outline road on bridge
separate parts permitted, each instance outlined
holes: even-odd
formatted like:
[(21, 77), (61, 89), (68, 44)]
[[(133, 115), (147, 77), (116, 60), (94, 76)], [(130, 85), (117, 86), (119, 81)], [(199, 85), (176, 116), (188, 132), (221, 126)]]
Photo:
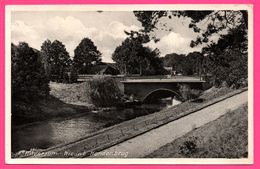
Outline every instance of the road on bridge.
[(189, 115), (169, 123), (165, 125), (133, 138), (123, 142), (119, 144), (104, 150), (92, 155), (92, 157), (119, 158), (123, 158), (122, 155), (127, 153), (127, 158), (138, 158), (143, 157), (150, 154), (154, 151), (158, 149), (162, 146), (173, 141), (174, 140), (182, 136), (192, 130), (218, 118), (228, 112), (234, 110), (243, 104), (247, 103), (248, 99), (248, 91), (246, 91), (231, 97), (207, 107)]
[(175, 78), (159, 79), (128, 79), (124, 81), (121, 82), (126, 83), (172, 83), (185, 82), (194, 83), (192, 82), (196, 83), (200, 82), (201, 83), (205, 82), (205, 81), (195, 77), (183, 77), (181, 78)]

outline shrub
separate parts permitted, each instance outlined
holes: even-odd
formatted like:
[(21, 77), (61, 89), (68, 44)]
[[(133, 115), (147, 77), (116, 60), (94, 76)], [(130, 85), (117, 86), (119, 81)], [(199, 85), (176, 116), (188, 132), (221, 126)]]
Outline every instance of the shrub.
[(197, 138), (195, 137), (190, 137), (189, 140), (183, 142), (179, 147), (178, 153), (186, 157), (190, 157), (192, 154), (196, 152), (197, 148), (197, 143), (196, 145)]
[(179, 88), (182, 98), (184, 101), (194, 99), (199, 97), (202, 91), (197, 89), (190, 89), (192, 88), (188, 85), (185, 84), (181, 85), (180, 84)]
[(111, 78), (105, 77), (94, 77), (94, 79), (90, 80), (89, 83), (89, 94), (92, 104), (96, 105), (94, 106), (107, 107), (114, 106), (122, 102), (122, 95), (118, 86), (115, 80)]

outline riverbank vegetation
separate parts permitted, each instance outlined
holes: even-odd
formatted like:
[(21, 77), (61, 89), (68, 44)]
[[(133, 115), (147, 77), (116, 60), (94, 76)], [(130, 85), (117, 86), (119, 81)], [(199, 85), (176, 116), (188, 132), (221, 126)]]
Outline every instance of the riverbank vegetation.
[(84, 83), (78, 83), (68, 84), (53, 82), (49, 82), (50, 91), (50, 95), (44, 97), (39, 99), (34, 100), (29, 103), (15, 102), (17, 105), (25, 107), (23, 113), (16, 114), (12, 116), (14, 124), (16, 125), (28, 123), (50, 119), (59, 117), (61, 118), (83, 113), (89, 113), (90, 110), (100, 109), (103, 107), (114, 107), (123, 102), (123, 95), (121, 90), (120, 90), (116, 81), (110, 78), (104, 77), (96, 77)]
[(69, 104), (83, 105), (87, 106), (106, 107), (113, 107), (122, 102), (123, 95), (122, 90), (121, 91), (118, 84), (114, 79), (107, 77), (101, 77), (97, 76), (85, 82), (81, 83), (66, 84), (53, 82), (50, 82), (50, 87), (51, 89), (50, 94)]
[(209, 123), (190, 132), (168, 144), (164, 146), (147, 156), (147, 157), (152, 158), (158, 158), (156, 157), (165, 158), (244, 158), (248, 157), (248, 108), (246, 104), (231, 112), (227, 113), (216, 120)]
[[(49, 80), (44, 71), (43, 65), (41, 63), (40, 54), (32, 48), (26, 43), (20, 43), (16, 46), (13, 44), (11, 44), (11, 61), (12, 59), (11, 71), (12, 75), (11, 84), (12, 96), (11, 94), (12, 102), (11, 106), (12, 114), (12, 119), (19, 119), (20, 117), (24, 117), (30, 115), (34, 112), (32, 105), (36, 102), (47, 97), (48, 97), (50, 88), (48, 84)], [(18, 120), (23, 122), (23, 119)]]
[(64, 103), (64, 102), (50, 95), (46, 97), (38, 100), (33, 101), (29, 103), (21, 103), (17, 102), (15, 103), (20, 105), (18, 106), (23, 106), (25, 107), (23, 108), (27, 110), (22, 112), (18, 114), (12, 115), (12, 123), (13, 127), (27, 124), (37, 122), (59, 118), (60, 119), (70, 117), (81, 114), (89, 112), (89, 111), (94, 109), (93, 107), (89, 106), (76, 105)]
[(98, 107), (113, 107), (123, 102), (122, 97), (123, 99), (123, 94), (120, 90), (119, 87), (114, 79), (106, 77), (95, 77), (89, 81), (88, 82), (89, 87), (88, 94), (90, 98), (92, 104), (93, 104)]
[[(247, 86), (247, 61), (248, 55), (247, 48), (248, 44), (247, 29), (247, 11), (195, 11), (191, 12), (185, 11), (135, 11), (134, 13), (137, 19), (143, 25), (143, 30), (125, 32), (126, 38), (114, 51), (112, 57), (115, 64), (122, 74), (157, 75), (162, 75), (166, 73), (165, 67), (172, 67), (172, 73), (180, 72), (184, 75), (195, 76), (203, 76), (208, 83), (220, 88), (224, 86), (235, 89), (242, 88)], [(65, 46), (61, 41), (55, 40), (52, 42), (49, 40), (44, 41), (41, 47), (41, 51), (35, 50), (25, 43), (21, 43), (16, 46), (11, 43), (12, 67), (12, 117), (17, 117), (27, 116), (33, 112), (40, 115), (40, 111), (38, 112), (33, 108), (38, 102), (49, 98), (49, 82), (52, 81), (66, 83), (76, 82), (78, 73), (82, 74), (89, 73), (92, 67), (101, 62), (102, 53), (97, 48), (93, 41), (85, 36), (74, 50), (74, 58), (70, 57)], [(153, 50), (145, 46), (145, 44), (152, 41), (157, 42), (161, 40), (149, 34), (156, 29), (160, 20), (163, 16), (168, 16), (169, 21), (173, 17), (179, 16), (191, 17), (190, 28), (197, 32), (201, 32), (201, 37), (191, 41), (190, 47), (195, 47), (206, 42), (208, 44), (199, 52), (192, 52), (186, 55), (169, 54), (162, 58), (158, 49)], [(93, 105), (101, 107), (115, 106), (116, 103), (120, 103), (122, 95), (116, 83), (110, 79), (94, 79), (84, 84), (72, 84), (70, 90), (60, 92), (50, 91), (58, 98), (66, 102), (78, 102), (86, 104), (86, 106)], [(194, 99), (200, 95), (200, 91), (188, 90), (187, 87), (182, 87), (184, 100)], [(202, 31), (197, 25), (201, 20), (210, 18), (214, 17), (216, 22), (208, 24), (206, 29)], [(222, 29), (226, 31), (226, 34), (220, 35), (217, 42), (210, 42), (209, 37), (217, 33), (221, 33)], [(229, 20), (225, 15), (234, 16), (241, 16), (236, 20)], [(232, 27), (222, 24), (224, 23), (234, 23)], [(154, 18), (156, 22), (151, 22)]]
[[(124, 130), (131, 138), (141, 131), (145, 131), (149, 130), (157, 125), (161, 125), (169, 120), (177, 119), (190, 113), (195, 109), (208, 104), (219, 100), (224, 98), (229, 97), (242, 91), (240, 90), (233, 90), (229, 88), (216, 88), (214, 87), (205, 91), (204, 91), (200, 97), (202, 100), (202, 102), (197, 102), (193, 100), (188, 101), (183, 103), (154, 113), (142, 114), (137, 113), (136, 116), (133, 116), (126, 121), (121, 117), (116, 117), (116, 115), (125, 116), (127, 115), (127, 112), (120, 111), (116, 114), (113, 112), (109, 114), (105, 113), (107, 120), (111, 120), (115, 122), (110, 128), (112, 131), (121, 129), (119, 128), (124, 128)], [(13, 154), (13, 157), (23, 157), (29, 154), (33, 155), (42, 151), (33, 149), (28, 151), (22, 150), (18, 152)], [(61, 152), (54, 157), (62, 157), (66, 158), (68, 155)], [(101, 111), (100, 114), (98, 112), (97, 116), (103, 117)], [(120, 139), (120, 131), (119, 134), (116, 138)], [(141, 115), (143, 117), (137, 117)], [(105, 128), (109, 126), (103, 126)], [(95, 127), (93, 123), (93, 127)]]

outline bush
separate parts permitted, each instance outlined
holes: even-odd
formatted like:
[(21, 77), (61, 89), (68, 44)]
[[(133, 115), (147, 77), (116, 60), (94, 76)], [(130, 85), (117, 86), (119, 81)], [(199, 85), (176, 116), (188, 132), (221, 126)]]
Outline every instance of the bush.
[(197, 138), (195, 137), (190, 137), (189, 140), (183, 142), (179, 147), (178, 153), (186, 157), (190, 157), (192, 154), (196, 152), (197, 148), (197, 143), (196, 145)]
[(202, 91), (197, 89), (190, 89), (192, 88), (188, 85), (185, 84), (181, 85), (180, 84), (179, 88), (182, 98), (184, 101), (198, 98), (200, 95)]
[(107, 107), (114, 106), (122, 102), (122, 94), (115, 80), (111, 78), (105, 77), (94, 77), (94, 79), (90, 80), (89, 83), (89, 94), (92, 104), (94, 104), (96, 106), (103, 107)]

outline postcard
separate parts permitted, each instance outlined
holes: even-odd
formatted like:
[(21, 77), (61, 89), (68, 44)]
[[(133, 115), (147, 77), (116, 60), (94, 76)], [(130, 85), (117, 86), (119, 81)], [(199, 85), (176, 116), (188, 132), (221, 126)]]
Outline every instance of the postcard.
[(5, 159), (7, 164), (253, 164), (253, 142), (254, 136), (253, 123), (253, 6), (245, 4), (174, 4), (162, 5), (158, 4), (126, 5), (109, 4), (105, 5), (66, 5), (37, 4), (33, 5), (6, 5), (5, 11)]

